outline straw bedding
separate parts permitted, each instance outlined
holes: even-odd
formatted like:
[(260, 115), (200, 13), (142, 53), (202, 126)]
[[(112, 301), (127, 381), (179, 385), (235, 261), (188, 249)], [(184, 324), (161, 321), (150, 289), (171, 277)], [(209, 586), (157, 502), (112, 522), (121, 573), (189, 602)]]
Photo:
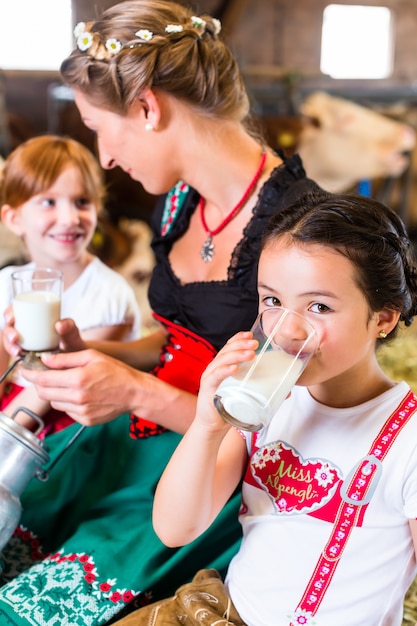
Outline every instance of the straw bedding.
[[(385, 372), (394, 380), (400, 381), (405, 380), (417, 395), (417, 320), (409, 329), (401, 331), (398, 337), (392, 343), (382, 347), (378, 353), (378, 359)], [(414, 626), (417, 622), (417, 580), (416, 578), (409, 590), (405, 600), (402, 626)]]

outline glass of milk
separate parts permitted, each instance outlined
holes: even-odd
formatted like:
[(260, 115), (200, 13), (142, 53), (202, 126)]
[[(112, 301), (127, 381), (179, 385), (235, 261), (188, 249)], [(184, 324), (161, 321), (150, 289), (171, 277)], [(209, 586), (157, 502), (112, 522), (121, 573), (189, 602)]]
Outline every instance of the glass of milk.
[(36, 353), (59, 350), (59, 336), (55, 330), (55, 324), (60, 319), (63, 278), (62, 272), (53, 269), (32, 267), (17, 270), (11, 275), (13, 296), (12, 307), (15, 320), (15, 328), (19, 335), (19, 344), (25, 353)]
[(252, 328), (253, 336), (259, 343), (254, 360), (240, 364), (237, 373), (223, 380), (216, 391), (214, 398), (215, 407), (223, 418), (236, 427), (249, 431), (258, 431), (269, 424), (273, 416), (294, 385), (317, 348), (318, 341), (315, 329), (304, 317), (293, 311), (280, 307), (275, 307), (261, 312)]

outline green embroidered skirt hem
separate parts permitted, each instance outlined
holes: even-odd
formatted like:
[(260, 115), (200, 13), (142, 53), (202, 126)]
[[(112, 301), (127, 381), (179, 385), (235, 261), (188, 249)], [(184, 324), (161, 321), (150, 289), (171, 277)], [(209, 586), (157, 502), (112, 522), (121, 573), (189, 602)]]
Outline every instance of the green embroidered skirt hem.
[[(1, 555), (3, 568), (0, 592), (0, 624), (20, 626), (100, 626), (122, 611), (134, 600), (136, 607), (139, 598), (144, 604), (173, 594), (179, 586), (191, 580), (200, 568), (214, 568), (224, 574), (240, 543), (241, 533), (237, 518), (241, 495), (237, 492), (207, 532), (191, 544), (182, 548), (170, 549), (162, 544), (153, 531), (151, 519), (154, 492), (161, 473), (180, 439), (179, 435), (169, 431), (144, 439), (131, 439), (128, 434), (130, 416), (126, 414), (107, 424), (87, 428), (51, 470), (48, 480), (43, 483), (33, 478), (22, 496), (23, 513), (20, 524)], [(75, 424), (47, 438), (51, 464), (80, 426)]]

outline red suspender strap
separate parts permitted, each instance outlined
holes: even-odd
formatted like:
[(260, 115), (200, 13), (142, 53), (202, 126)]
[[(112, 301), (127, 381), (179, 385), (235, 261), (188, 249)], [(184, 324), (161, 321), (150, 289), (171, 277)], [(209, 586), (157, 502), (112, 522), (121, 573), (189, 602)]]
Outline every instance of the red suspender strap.
[(357, 522), (361, 508), (369, 503), (382, 473), (381, 463), (390, 449), (402, 428), (413, 414), (417, 405), (417, 399), (411, 390), (385, 423), (374, 441), (367, 456), (360, 460), (343, 482), (341, 490), (342, 499), (330, 537), (316, 565), (313, 573), (290, 623), (290, 626), (308, 625), (313, 623), (310, 618), (316, 614), (334, 574), (350, 535)]

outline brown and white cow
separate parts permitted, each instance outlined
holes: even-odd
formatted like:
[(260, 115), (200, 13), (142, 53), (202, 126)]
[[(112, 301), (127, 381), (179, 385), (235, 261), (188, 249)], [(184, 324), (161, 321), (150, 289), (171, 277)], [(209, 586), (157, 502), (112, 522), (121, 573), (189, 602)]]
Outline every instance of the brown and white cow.
[(299, 110), (300, 115), (292, 120), (284, 119), (291, 124), (287, 129), (280, 124), (279, 118), (265, 118), (264, 124), (268, 138), (273, 146), (288, 148), (299, 153), (302, 158), (308, 176), (329, 191), (345, 191), (351, 189), (361, 180), (392, 176), (397, 177), (405, 170), (409, 162), (409, 153), (413, 150), (416, 140), (414, 128), (410, 125), (390, 118), (373, 110), (343, 98), (336, 97), (320, 91), (311, 93), (302, 103)]

